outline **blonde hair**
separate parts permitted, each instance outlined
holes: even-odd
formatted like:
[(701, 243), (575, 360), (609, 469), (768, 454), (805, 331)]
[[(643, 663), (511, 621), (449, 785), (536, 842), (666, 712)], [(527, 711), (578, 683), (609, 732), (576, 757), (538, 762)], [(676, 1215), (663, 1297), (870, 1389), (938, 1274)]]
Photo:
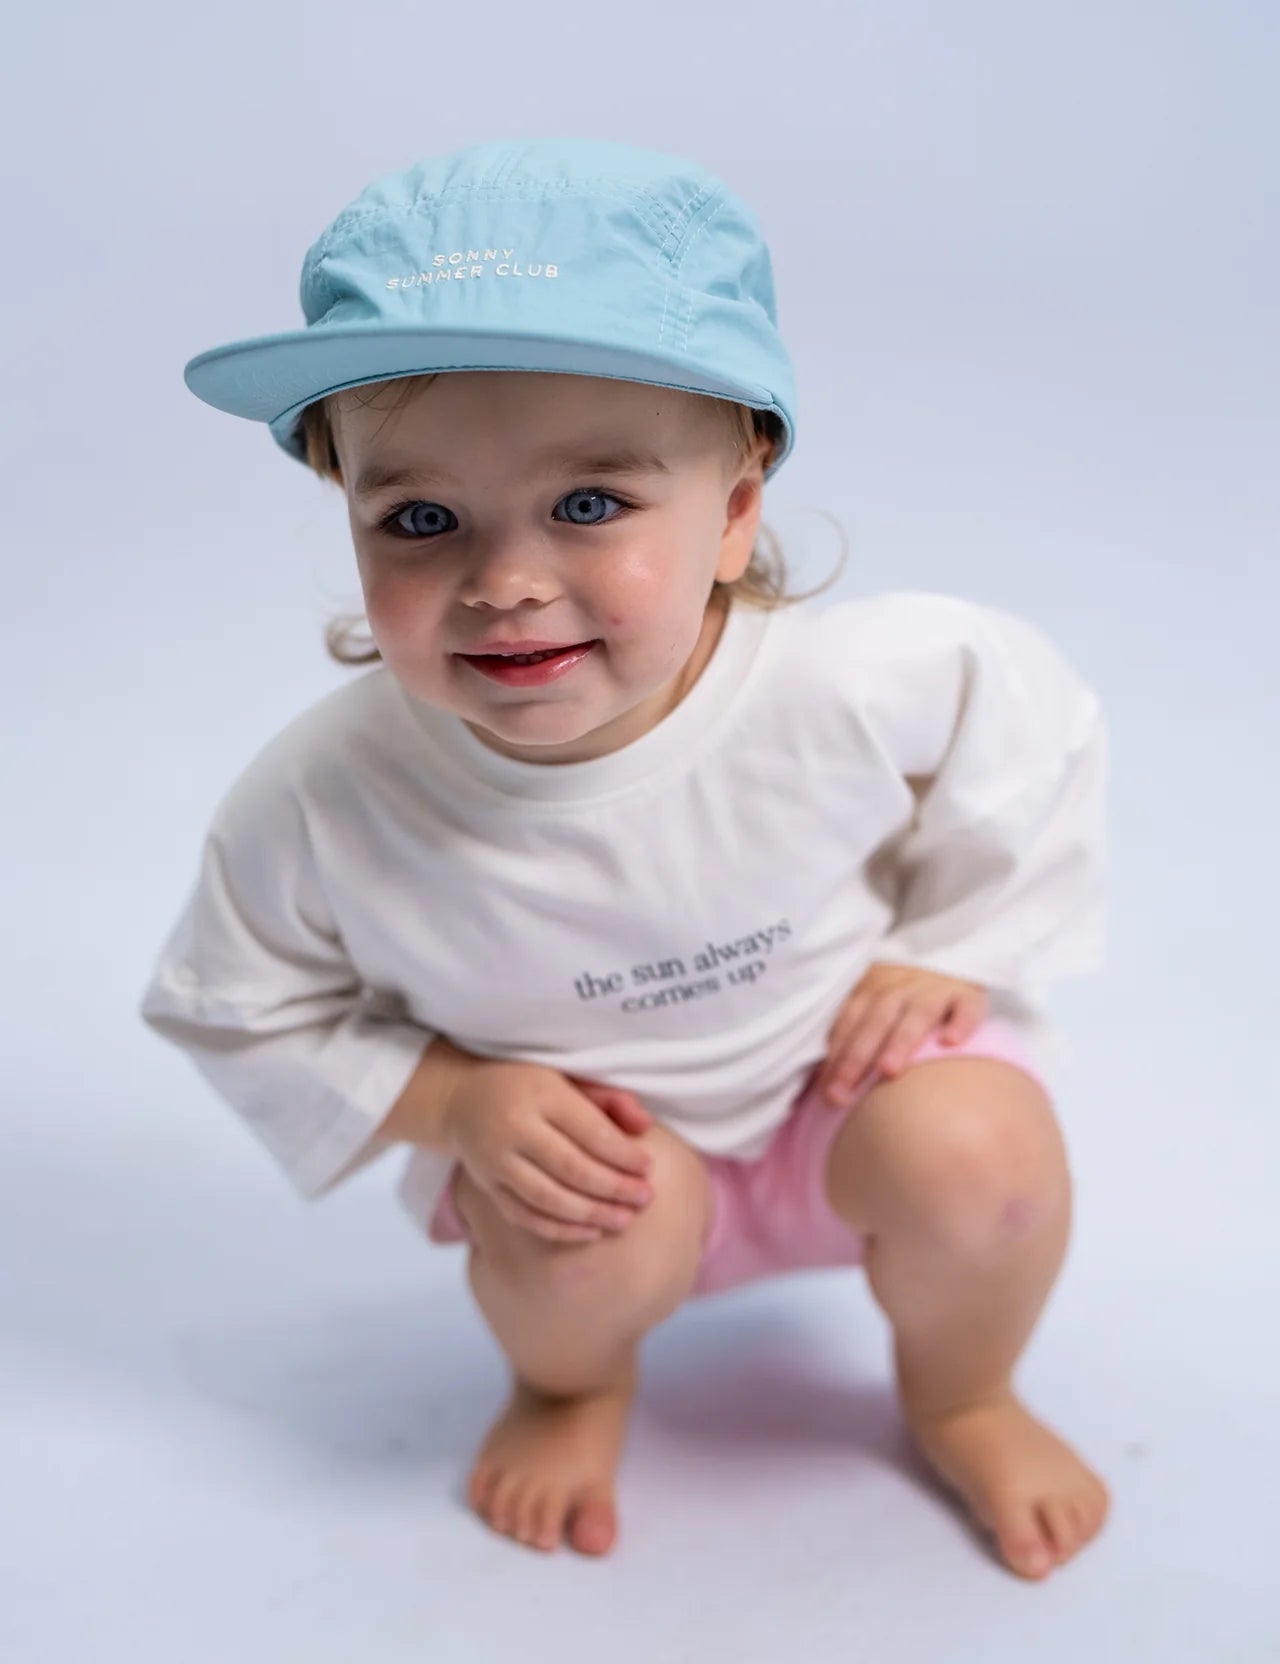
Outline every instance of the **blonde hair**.
[[(708, 605), (719, 591), (727, 600), (762, 610), (773, 610), (804, 601), (828, 588), (843, 568), (847, 545), (837, 571), (815, 590), (800, 594), (788, 593), (785, 562), (774, 534), (761, 522), (761, 530), (773, 547), (763, 549), (758, 539), (743, 575), (729, 583), (715, 579)], [(745, 464), (762, 436), (770, 441), (765, 463), (780, 443), (783, 428), (775, 414), (716, 397), (710, 399), (722, 415), (726, 432), (727, 456), (735, 473)], [(341, 484), (340, 464), (334, 439), (330, 405), (339, 395), (331, 394), (305, 407), (299, 419), (307, 463), (319, 477)], [(329, 656), (340, 665), (354, 666), (381, 662), (382, 655), (374, 643), (358, 651), (350, 642), (355, 631), (368, 626), (363, 613), (333, 618), (325, 627), (325, 646)], [(419, 387), (431, 383), (439, 372), (395, 379), (403, 385), (400, 396), (389, 409), (389, 415), (403, 406)], [(359, 398), (362, 387), (347, 390)], [(375, 390), (389, 383), (370, 384)]]

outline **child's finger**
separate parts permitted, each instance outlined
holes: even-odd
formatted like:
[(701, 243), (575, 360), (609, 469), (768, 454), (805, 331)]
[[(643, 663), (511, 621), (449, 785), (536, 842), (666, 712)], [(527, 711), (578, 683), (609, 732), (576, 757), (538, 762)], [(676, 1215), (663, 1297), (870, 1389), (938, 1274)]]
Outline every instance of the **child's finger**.
[[(939, 1014), (927, 1009), (909, 1008), (890, 1024), (889, 1029), (869, 1056), (857, 1079), (873, 1067), (885, 1075), (892, 1075), (907, 1064), (925, 1039), (938, 1028)], [(837, 1078), (846, 1094), (851, 1092), (847, 1077), (837, 1072)], [(857, 1068), (856, 1062), (849, 1067)]]
[[(577, 1089), (626, 1133), (634, 1135), (647, 1131), (654, 1123), (653, 1117), (634, 1094), (627, 1091), (572, 1077), (567, 1077)], [(646, 1161), (642, 1164), (646, 1170), (650, 1164), (645, 1151)], [(629, 1160), (627, 1166), (635, 1164)]]
[(598, 1225), (572, 1223), (560, 1218), (549, 1216), (531, 1207), (511, 1190), (503, 1188), (496, 1196), (497, 1205), (504, 1216), (514, 1224), (522, 1226), (535, 1235), (549, 1241), (574, 1242), (597, 1242), (606, 1235), (605, 1227)]
[(829, 1055), (823, 1077), (823, 1093), (832, 1102), (846, 1102), (878, 1056), (887, 1037), (897, 1021), (897, 1012), (877, 1017), (873, 1015), (864, 1020), (841, 1048)]
[(519, 1201), (568, 1225), (600, 1225), (606, 1230), (619, 1230), (634, 1217), (631, 1207), (644, 1205), (638, 1196), (634, 1201), (625, 1186), (639, 1186), (640, 1180), (631, 1180), (594, 1163), (585, 1167), (583, 1151), (576, 1151), (576, 1161), (557, 1146), (541, 1146), (530, 1155), (522, 1156), (518, 1171)]
[(621, 1089), (605, 1088), (597, 1101), (625, 1131), (636, 1133), (646, 1131), (653, 1123), (653, 1117), (634, 1094)]
[[(565, 1104), (563, 1112), (548, 1116), (548, 1124), (576, 1147), (582, 1159), (593, 1165), (600, 1160), (615, 1186), (620, 1180), (633, 1186), (643, 1182), (652, 1167), (651, 1151), (627, 1135), (593, 1105)], [(613, 1191), (603, 1191), (603, 1195), (613, 1195)]]

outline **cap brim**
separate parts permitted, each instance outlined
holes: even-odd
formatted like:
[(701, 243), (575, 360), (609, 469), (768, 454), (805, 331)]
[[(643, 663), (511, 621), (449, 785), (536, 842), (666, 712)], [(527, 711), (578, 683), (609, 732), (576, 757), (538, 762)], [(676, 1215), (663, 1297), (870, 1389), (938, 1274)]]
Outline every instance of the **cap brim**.
[(775, 471), (793, 446), (792, 423), (771, 392), (761, 385), (736, 382), (682, 357), (667, 358), (611, 344), (519, 333), (393, 330), (375, 323), (320, 330), (312, 327), (227, 344), (195, 355), (184, 368), (185, 383), (199, 399), (227, 413), (266, 423), (276, 441), (290, 456), (306, 461), (297, 418), (306, 406), (343, 388), (407, 376), (461, 370), (544, 371), (629, 380), (726, 398), (778, 415), (785, 435), (765, 477)]

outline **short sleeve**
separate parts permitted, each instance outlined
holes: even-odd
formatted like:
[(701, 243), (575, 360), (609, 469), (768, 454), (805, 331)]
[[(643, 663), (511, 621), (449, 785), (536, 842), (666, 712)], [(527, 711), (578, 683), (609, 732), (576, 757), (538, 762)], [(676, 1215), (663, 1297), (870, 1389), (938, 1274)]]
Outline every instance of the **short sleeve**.
[(160, 955), (138, 1010), (152, 1031), (181, 1049), (199, 1072), (244, 1121), (304, 1197), (316, 1197), (392, 1146), (375, 1135), (437, 1032), (404, 1019), (395, 997), (365, 987), (344, 948), (320, 883), (301, 804), (264, 753), (246, 770), (220, 803), (206, 836), (196, 881)]
[[(919, 683), (934, 695), (934, 708), (901, 727), (898, 735), (917, 807), (912, 822), (896, 846), (897, 901), (893, 927), (872, 958), (915, 965), (983, 984), (996, 994), (992, 1009), (1035, 1016), (1054, 981), (1102, 966), (1106, 936), (1106, 827), (1109, 738), (1099, 699), (1061, 652), (1035, 624), (998, 609), (955, 600), (949, 629), (934, 634)], [(911, 711), (912, 694), (903, 688), (898, 708)]]

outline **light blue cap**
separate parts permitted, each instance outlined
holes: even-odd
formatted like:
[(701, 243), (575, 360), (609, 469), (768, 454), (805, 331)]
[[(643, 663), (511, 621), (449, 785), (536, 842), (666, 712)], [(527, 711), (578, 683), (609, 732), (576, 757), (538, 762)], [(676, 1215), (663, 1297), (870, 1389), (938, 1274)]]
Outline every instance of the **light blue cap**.
[(726, 185), (692, 161), (613, 141), (563, 138), (479, 143), (374, 180), (323, 232), (305, 255), (298, 292), (307, 327), (226, 344), (197, 354), (184, 368), (186, 384), (202, 401), (232, 414), (267, 423), (276, 442), (295, 459), (306, 461), (298, 418), (305, 406), (342, 388), (416, 374), (456, 370), (548, 371), (617, 378), (715, 395), (775, 413), (784, 428), (765, 477), (772, 475), (794, 446), (794, 369), (778, 332), (772, 263), (755, 214)]

